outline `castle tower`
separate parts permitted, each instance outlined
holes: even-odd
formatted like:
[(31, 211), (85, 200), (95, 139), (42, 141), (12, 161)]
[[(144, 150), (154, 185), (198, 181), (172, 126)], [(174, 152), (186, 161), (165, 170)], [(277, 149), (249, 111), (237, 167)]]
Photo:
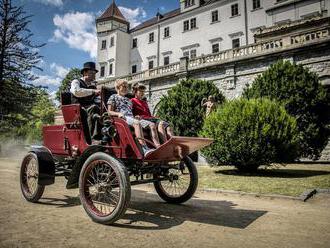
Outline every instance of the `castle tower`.
[(99, 71), (97, 78), (101, 80), (103, 79), (125, 75), (129, 74), (129, 57), (130, 45), (131, 39), (129, 33), (129, 23), (122, 14), (114, 0), (111, 5), (107, 8), (101, 16), (96, 19), (97, 37), (98, 41), (97, 62), (97, 67)]

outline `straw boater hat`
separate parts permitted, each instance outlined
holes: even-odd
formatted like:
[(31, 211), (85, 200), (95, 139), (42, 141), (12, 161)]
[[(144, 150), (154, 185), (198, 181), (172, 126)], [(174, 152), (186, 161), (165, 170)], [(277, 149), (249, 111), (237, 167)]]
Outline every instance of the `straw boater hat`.
[(87, 63), (84, 63), (82, 70), (81, 68), (81, 73), (82, 75), (84, 71), (87, 70), (92, 70), (96, 72), (97, 74), (98, 70), (96, 70), (96, 66), (94, 62), (86, 62)]

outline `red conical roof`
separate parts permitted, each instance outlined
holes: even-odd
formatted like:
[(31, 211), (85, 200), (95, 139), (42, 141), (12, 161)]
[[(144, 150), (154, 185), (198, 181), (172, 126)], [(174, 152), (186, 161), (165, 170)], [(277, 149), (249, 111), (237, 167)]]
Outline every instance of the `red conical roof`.
[(111, 5), (107, 8), (101, 16), (97, 18), (97, 21), (108, 19), (116, 19), (118, 21), (125, 22), (123, 23), (128, 23), (128, 22), (119, 9), (116, 4), (114, 0)]

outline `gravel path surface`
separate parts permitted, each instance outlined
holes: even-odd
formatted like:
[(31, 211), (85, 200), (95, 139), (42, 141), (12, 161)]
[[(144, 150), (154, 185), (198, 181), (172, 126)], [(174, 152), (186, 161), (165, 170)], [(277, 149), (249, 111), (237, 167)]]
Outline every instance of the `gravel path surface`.
[(47, 187), (39, 204), (28, 203), (21, 195), (19, 184), (19, 160), (0, 159), (0, 247), (138, 247), (234, 247), (297, 247), (301, 248), (324, 247), (330, 247), (330, 194), (319, 194), (305, 203), (300, 201), (281, 199), (266, 199), (258, 197), (206, 192), (196, 194), (194, 198), (182, 205), (177, 206), (163, 203), (150, 187), (133, 187), (131, 203), (126, 215), (113, 226), (105, 226), (92, 222), (79, 203), (78, 190), (65, 190), (65, 178), (56, 178), (56, 184)]

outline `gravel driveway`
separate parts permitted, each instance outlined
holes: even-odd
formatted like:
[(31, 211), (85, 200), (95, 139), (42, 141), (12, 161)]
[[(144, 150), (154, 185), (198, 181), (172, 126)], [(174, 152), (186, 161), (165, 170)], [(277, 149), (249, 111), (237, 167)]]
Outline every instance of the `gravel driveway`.
[(163, 202), (153, 191), (151, 187), (133, 187), (131, 205), (125, 216), (113, 226), (106, 226), (93, 223), (84, 211), (79, 201), (78, 190), (65, 190), (65, 178), (56, 178), (56, 183), (46, 188), (43, 198), (39, 204), (28, 203), (21, 195), (18, 176), (19, 170), (19, 160), (0, 159), (0, 247), (138, 247), (234, 247), (297, 247), (301, 248), (322, 247), (330, 247), (330, 196), (326, 194), (319, 194), (307, 202), (293, 200), (234, 195), (228, 194), (218, 194), (210, 192), (198, 193), (193, 199), (182, 205), (170, 205)]

